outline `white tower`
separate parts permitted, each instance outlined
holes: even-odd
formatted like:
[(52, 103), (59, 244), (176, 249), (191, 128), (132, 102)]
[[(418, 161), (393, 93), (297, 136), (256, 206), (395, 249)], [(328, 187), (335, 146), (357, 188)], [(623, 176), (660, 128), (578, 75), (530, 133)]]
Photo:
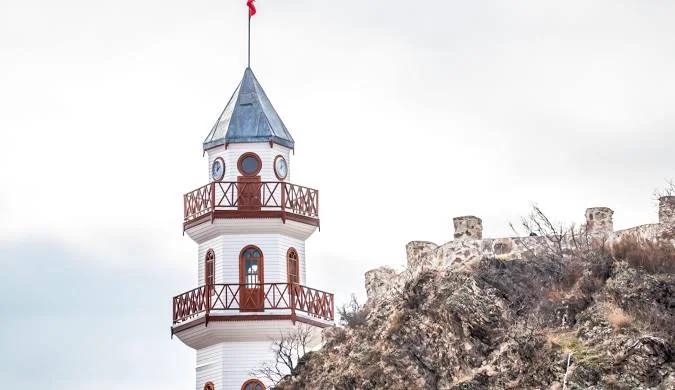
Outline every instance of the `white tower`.
[(290, 153), (294, 147), (294, 140), (269, 101), (251, 69), (247, 67), (242, 80), (203, 144), (204, 151), (208, 154), (210, 183), (184, 195), (184, 230), (199, 246), (197, 259), (198, 275), (197, 287), (173, 298), (173, 315), (172, 334), (196, 351), (196, 390), (261, 390), (270, 385), (265, 379), (252, 377), (251, 372), (273, 358), (270, 341), (288, 332), (301, 322), (317, 330), (333, 324), (334, 302), (332, 294), (307, 287), (306, 272), (305, 240), (319, 227), (319, 191), (290, 183)]

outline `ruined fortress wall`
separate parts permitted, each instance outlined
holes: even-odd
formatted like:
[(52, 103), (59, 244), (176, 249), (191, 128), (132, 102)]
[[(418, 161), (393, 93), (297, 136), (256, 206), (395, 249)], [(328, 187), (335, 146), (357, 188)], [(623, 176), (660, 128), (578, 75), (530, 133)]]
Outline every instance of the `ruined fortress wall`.
[[(417, 272), (425, 269), (446, 267), (454, 264), (469, 263), (486, 257), (504, 260), (520, 259), (551, 251), (551, 237), (541, 236), (491, 238), (482, 238), (482, 220), (474, 215), (453, 218), (454, 233), (453, 240), (441, 245), (426, 241), (411, 241), (406, 247), (408, 272)], [(570, 240), (583, 240), (592, 245), (605, 245), (610, 246), (628, 237), (636, 238), (640, 240), (669, 240), (675, 247), (675, 196), (666, 196), (659, 199), (659, 223), (641, 225), (617, 231), (613, 227), (613, 210), (606, 207), (591, 207), (585, 211), (586, 223), (574, 232), (575, 238), (567, 237), (568, 242), (562, 242), (563, 249), (578, 245)], [(391, 268), (384, 267), (366, 272), (366, 288), (369, 301), (376, 300), (385, 295), (397, 285), (403, 283), (406, 275), (398, 274)]]
[[(542, 251), (549, 250), (551, 243), (551, 237), (538, 236), (493, 238), (482, 238), (482, 221), (476, 216), (465, 216), (452, 219), (455, 229), (454, 240), (439, 246), (429, 242), (415, 241), (408, 244), (407, 249), (408, 266), (413, 268), (422, 267), (437, 267), (454, 263), (478, 260), (484, 257), (490, 257), (505, 260), (522, 258)], [(586, 221), (575, 233), (575, 240), (589, 240), (599, 245), (613, 243), (629, 236), (644, 240), (672, 240), (675, 245), (675, 196), (660, 197), (659, 208), (659, 223), (641, 225), (618, 231), (613, 230), (613, 210), (606, 207), (592, 207), (587, 209), (585, 213)], [(563, 248), (575, 244), (571, 242), (562, 242)]]

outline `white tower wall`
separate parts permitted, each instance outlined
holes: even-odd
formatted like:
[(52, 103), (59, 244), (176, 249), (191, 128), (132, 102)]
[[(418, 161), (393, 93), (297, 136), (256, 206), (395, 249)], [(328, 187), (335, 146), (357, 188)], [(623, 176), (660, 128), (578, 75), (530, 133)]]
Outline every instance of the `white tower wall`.
[(261, 158), (262, 166), (259, 176), (263, 182), (274, 182), (279, 180), (275, 174), (273, 165), (276, 156), (281, 155), (285, 158), (288, 166), (288, 173), (285, 182), (291, 182), (291, 163), (290, 161), (291, 149), (277, 144), (272, 144), (271, 148), (269, 143), (234, 143), (228, 145), (226, 150), (225, 146), (219, 146), (207, 151), (208, 157), (208, 162), (207, 173), (210, 180), (211, 177), (210, 172), (212, 164), (216, 158), (221, 157), (225, 163), (226, 167), (224, 177), (221, 181), (232, 182), (237, 182), (237, 177), (241, 176), (237, 168), (237, 162), (241, 155), (248, 152), (252, 152), (256, 154)]
[[(252, 371), (261, 368), (265, 362), (273, 362), (275, 357), (271, 347), (271, 339), (287, 334), (298, 326), (307, 326), (302, 324), (292, 325), (287, 322), (274, 321), (258, 322), (243, 321), (235, 324), (231, 329), (231, 341), (217, 343), (196, 350), (196, 390), (203, 390), (204, 384), (209, 381), (213, 382), (216, 389), (240, 389), (242, 384), (246, 381), (254, 378), (260, 380), (268, 387), (273, 385), (263, 378), (252, 375)], [(309, 351), (317, 348), (321, 337), (319, 328), (309, 328), (313, 330), (307, 350)], [(252, 327), (261, 337), (248, 340)]]
[[(209, 381), (213, 382), (216, 389), (238, 389), (246, 380), (254, 378), (251, 374), (252, 367), (261, 367), (263, 363), (274, 358), (271, 348), (270, 341), (246, 341), (244, 342), (235, 342), (219, 343), (197, 351), (196, 380), (196, 390), (203, 390), (204, 384)], [(271, 386), (263, 378), (255, 377), (267, 386)]]
[(215, 256), (215, 284), (239, 283), (239, 255), (242, 249), (250, 245), (255, 245), (263, 252), (264, 283), (287, 283), (287, 250), (292, 247), (297, 251), (299, 257), (300, 275), (300, 284), (304, 284), (306, 280), (305, 244), (303, 240), (279, 234), (234, 234), (218, 236), (199, 245), (198, 264), (198, 285), (205, 285), (205, 261), (207, 250), (213, 249)]

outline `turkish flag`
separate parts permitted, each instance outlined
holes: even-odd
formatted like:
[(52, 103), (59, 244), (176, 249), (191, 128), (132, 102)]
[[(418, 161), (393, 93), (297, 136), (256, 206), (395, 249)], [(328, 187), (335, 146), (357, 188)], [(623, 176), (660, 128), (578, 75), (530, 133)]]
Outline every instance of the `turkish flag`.
[(256, 0), (247, 0), (247, 5), (249, 9), (249, 16), (252, 16), (256, 14), (256, 9), (254, 4), (252, 3)]

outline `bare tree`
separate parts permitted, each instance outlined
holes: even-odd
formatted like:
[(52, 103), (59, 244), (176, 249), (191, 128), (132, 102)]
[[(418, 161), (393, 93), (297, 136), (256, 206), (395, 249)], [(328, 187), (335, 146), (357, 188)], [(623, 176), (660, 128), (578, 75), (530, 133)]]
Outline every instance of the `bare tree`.
[(272, 349), (274, 356), (273, 360), (264, 362), (261, 368), (251, 371), (250, 375), (260, 378), (266, 379), (275, 386), (293, 371), (306, 353), (308, 349), (313, 342), (314, 335), (311, 327), (305, 325), (299, 324), (272, 342)]
[[(606, 236), (589, 233), (585, 228), (577, 228), (573, 224), (565, 226), (561, 223), (553, 223), (540, 208), (534, 205), (533, 210), (528, 216), (521, 219), (521, 224), (528, 236), (537, 236), (535, 241), (520, 238), (520, 242), (534, 258), (545, 258), (552, 261), (541, 263), (541, 266), (546, 268), (551, 275), (555, 275), (558, 283), (564, 287), (569, 287), (578, 281), (586, 271), (590, 271), (593, 278), (587, 278), (584, 282), (583, 288), (590, 291), (595, 289), (600, 281), (604, 281), (609, 275), (612, 265), (612, 259), (606, 244), (607, 240)], [(514, 226), (510, 224), (513, 231), (518, 235), (523, 236)]]
[(368, 312), (358, 301), (354, 293), (351, 296), (350, 302), (338, 308), (338, 313), (340, 317), (340, 321), (343, 326), (350, 327), (355, 327), (363, 325), (367, 323), (367, 316)]
[[(525, 232), (524, 236), (538, 236), (545, 237), (540, 241), (544, 245), (543, 249), (545, 253), (541, 254), (556, 260), (562, 260), (565, 252), (564, 245), (571, 229), (563, 226), (562, 223), (553, 223), (538, 206), (533, 205), (531, 214), (521, 219), (521, 225)], [(522, 244), (534, 255), (536, 255), (534, 248), (528, 247), (526, 240), (521, 240)], [(511, 222), (509, 225), (516, 235), (523, 236)]]
[(653, 195), (655, 200), (657, 200), (662, 197), (667, 196), (675, 196), (675, 180), (673, 179), (668, 179), (670, 180), (666, 180), (666, 185), (662, 188), (655, 190)]

